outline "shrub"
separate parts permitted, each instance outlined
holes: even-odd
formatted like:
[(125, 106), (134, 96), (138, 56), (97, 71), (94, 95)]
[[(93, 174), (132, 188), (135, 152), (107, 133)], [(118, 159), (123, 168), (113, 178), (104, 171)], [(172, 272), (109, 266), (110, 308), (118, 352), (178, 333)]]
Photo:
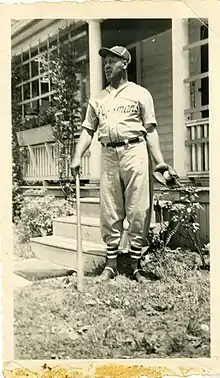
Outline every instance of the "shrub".
[[(195, 250), (200, 256), (202, 265), (205, 269), (209, 267), (203, 255), (208, 252), (208, 247), (202, 247), (199, 234), (200, 226), (198, 222), (198, 214), (199, 210), (204, 210), (200, 204), (197, 189), (193, 187), (184, 187), (182, 186), (176, 189), (180, 195), (180, 201), (165, 201), (162, 195), (156, 196), (154, 206), (161, 213), (160, 216), (159, 228), (151, 229), (148, 235), (148, 243), (150, 246), (147, 253), (152, 252), (157, 257), (161, 255), (161, 252), (165, 252), (173, 236), (178, 233), (184, 236), (185, 239), (188, 239)], [(163, 215), (164, 209), (169, 215), (169, 221), (164, 222)]]
[(21, 211), (20, 218), (16, 223), (18, 236), (21, 242), (27, 242), (33, 237), (45, 236), (52, 235), (53, 229), (52, 223), (55, 218), (63, 216), (68, 216), (74, 214), (74, 210), (70, 203), (64, 199), (58, 199), (51, 195), (46, 194), (46, 190), (30, 190), (27, 194), (34, 194), (38, 196), (34, 197), (24, 197), (23, 203)]
[(23, 203), (23, 197), (22, 190), (19, 184), (20, 184), (19, 179), (17, 179), (16, 174), (14, 171), (15, 170), (13, 165), (13, 173), (12, 198), (12, 214), (13, 222), (17, 220), (16, 219), (20, 217), (20, 215)]

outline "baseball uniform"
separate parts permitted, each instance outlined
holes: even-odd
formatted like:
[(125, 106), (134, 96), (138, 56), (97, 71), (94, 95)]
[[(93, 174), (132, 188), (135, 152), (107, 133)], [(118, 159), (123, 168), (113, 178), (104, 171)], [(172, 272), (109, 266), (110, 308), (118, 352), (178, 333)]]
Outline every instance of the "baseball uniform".
[[(115, 258), (123, 229), (123, 222), (126, 216), (129, 224), (128, 235), (132, 257), (138, 259), (141, 257), (141, 250), (143, 243), (143, 239), (149, 227), (151, 215), (152, 199), (152, 184), (151, 159), (146, 144), (145, 138), (147, 131), (147, 127), (151, 124), (157, 124), (155, 117), (154, 106), (152, 96), (148, 90), (132, 82), (129, 81), (115, 89), (110, 86), (106, 87), (96, 98), (90, 99), (87, 110), (85, 119), (82, 126), (88, 129), (98, 133), (98, 138), (102, 145), (102, 153), (100, 187), (100, 210), (101, 232), (103, 240), (107, 245), (107, 254), (109, 258)], [(115, 143), (138, 138), (140, 139), (135, 143), (110, 147), (106, 145), (109, 143)]]

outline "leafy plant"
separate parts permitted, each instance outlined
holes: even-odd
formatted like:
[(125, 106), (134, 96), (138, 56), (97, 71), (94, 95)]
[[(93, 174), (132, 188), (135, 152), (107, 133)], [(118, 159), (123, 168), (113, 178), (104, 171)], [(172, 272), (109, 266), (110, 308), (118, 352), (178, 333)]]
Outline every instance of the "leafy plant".
[(39, 113), (29, 111), (28, 113), (23, 120), (21, 120), (20, 124), (19, 131), (27, 130), (40, 127), (42, 126), (49, 125), (54, 126), (55, 124), (55, 118), (56, 108), (52, 107), (48, 107), (50, 108), (40, 110)]
[(58, 143), (59, 147), (59, 179), (64, 191), (69, 193), (70, 188), (68, 185), (70, 178), (69, 164), (75, 148), (74, 137), (75, 131), (81, 126), (81, 109), (80, 82), (79, 77), (83, 71), (83, 64), (73, 63), (77, 60), (78, 55), (73, 42), (69, 41), (68, 43), (60, 45), (59, 50), (60, 51), (50, 52), (48, 61), (48, 55), (43, 55), (40, 59), (41, 64), (45, 73), (44, 80), (51, 81), (52, 87), (55, 92), (53, 96), (53, 114), (55, 122), (53, 126), (55, 139)]
[(199, 233), (200, 228), (200, 224), (198, 222), (198, 210), (205, 210), (200, 204), (198, 200), (199, 196), (197, 192), (196, 188), (190, 187), (187, 187), (179, 189), (181, 195), (179, 203), (174, 203), (171, 208), (170, 211), (171, 214), (170, 227), (177, 230), (181, 227), (180, 226), (184, 225), (181, 230), (183, 236), (189, 240), (199, 254), (203, 265), (205, 265), (205, 262), (203, 254), (202, 249)]
[[(47, 109), (41, 109), (37, 112), (31, 109), (22, 120), (20, 101), (21, 101), (18, 84), (24, 80), (24, 74), (19, 66), (16, 55), (12, 59), (12, 138), (13, 160), (13, 218), (19, 216), (21, 208), (22, 196), (22, 192), (21, 187), (23, 183), (23, 162), (25, 158), (25, 149), (22, 150), (18, 145), (16, 132), (20, 131), (30, 129), (50, 124), (53, 128), (54, 132), (54, 141), (58, 143), (59, 165), (59, 181), (66, 198), (71, 194), (73, 196), (69, 166), (71, 157), (73, 154), (75, 146), (74, 137), (75, 130), (79, 129), (81, 122), (81, 99), (79, 75), (85, 74), (86, 70), (84, 63), (75, 63), (79, 55), (73, 41), (68, 41), (68, 43), (60, 43), (59, 50), (44, 54), (39, 57), (42, 71), (44, 74), (43, 80), (51, 83), (51, 88), (54, 92), (52, 99), (51, 106)], [(68, 27), (59, 31), (60, 34), (70, 32)]]
[[(201, 246), (200, 236), (199, 235), (200, 225), (198, 221), (198, 211), (203, 209), (198, 200), (199, 197), (196, 188), (190, 187), (185, 187), (181, 186), (179, 189), (175, 189), (180, 193), (180, 201), (165, 201), (162, 195), (156, 196), (154, 206), (160, 214), (159, 215), (160, 219), (159, 226), (156, 230), (152, 228), (149, 233), (148, 238), (148, 242), (149, 246), (148, 251), (153, 253), (157, 256), (165, 251), (174, 235), (181, 230), (181, 234), (187, 239), (188, 239), (200, 256), (203, 268), (207, 265), (203, 254), (207, 253), (207, 248)], [(169, 221), (164, 222), (163, 215), (165, 209), (169, 214)]]
[[(72, 206), (64, 199), (58, 199), (55, 197), (47, 194), (46, 190), (31, 190), (26, 193), (32, 196), (28, 196), (24, 197), (23, 201), (23, 205), (21, 211), (19, 220), (17, 220), (17, 231), (19, 238), (21, 242), (27, 242), (33, 237), (43, 236), (48, 235), (52, 235), (53, 229), (53, 219), (62, 216), (68, 216), (74, 214), (74, 210)], [(33, 194), (38, 195), (34, 198)]]
[(18, 106), (19, 100), (19, 94), (16, 86), (19, 79), (19, 72), (16, 66), (16, 60), (12, 58), (12, 62), (11, 87), (11, 101), (12, 123), (12, 184), (13, 182), (12, 191), (12, 197), (13, 203), (12, 214), (13, 220), (20, 216), (22, 206), (23, 198), (21, 186), (22, 186), (23, 182), (22, 157), (17, 140), (16, 131), (18, 131), (21, 123), (21, 114), (19, 104)]

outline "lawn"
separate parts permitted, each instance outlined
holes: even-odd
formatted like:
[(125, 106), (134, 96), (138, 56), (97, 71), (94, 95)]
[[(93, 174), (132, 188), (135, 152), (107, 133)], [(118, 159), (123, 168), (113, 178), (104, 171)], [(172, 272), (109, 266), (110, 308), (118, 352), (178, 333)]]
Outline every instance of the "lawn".
[[(14, 296), (15, 359), (72, 359), (119, 358), (181, 358), (210, 357), (210, 336), (209, 332), (210, 316), (210, 300), (209, 271), (200, 269), (198, 255), (192, 252), (178, 249), (174, 251), (169, 250), (155, 259), (151, 255), (151, 260), (146, 263), (149, 272), (154, 273), (151, 281), (142, 287), (125, 275), (119, 275), (108, 283), (102, 284), (96, 276), (84, 277), (84, 293), (78, 293), (76, 287), (76, 277), (50, 279), (34, 283), (30, 286), (15, 290)], [(28, 246), (22, 245), (16, 251), (28, 250), (31, 257)], [(121, 267), (126, 261), (126, 255), (120, 261)]]

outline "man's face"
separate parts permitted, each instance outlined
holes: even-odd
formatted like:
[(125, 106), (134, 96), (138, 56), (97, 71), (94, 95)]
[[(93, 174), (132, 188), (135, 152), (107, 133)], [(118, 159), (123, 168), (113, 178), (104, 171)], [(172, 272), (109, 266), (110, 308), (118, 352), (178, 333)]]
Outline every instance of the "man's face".
[(110, 81), (116, 78), (120, 78), (122, 75), (126, 67), (126, 62), (121, 58), (114, 55), (107, 55), (104, 60), (104, 68), (105, 74), (107, 81)]

